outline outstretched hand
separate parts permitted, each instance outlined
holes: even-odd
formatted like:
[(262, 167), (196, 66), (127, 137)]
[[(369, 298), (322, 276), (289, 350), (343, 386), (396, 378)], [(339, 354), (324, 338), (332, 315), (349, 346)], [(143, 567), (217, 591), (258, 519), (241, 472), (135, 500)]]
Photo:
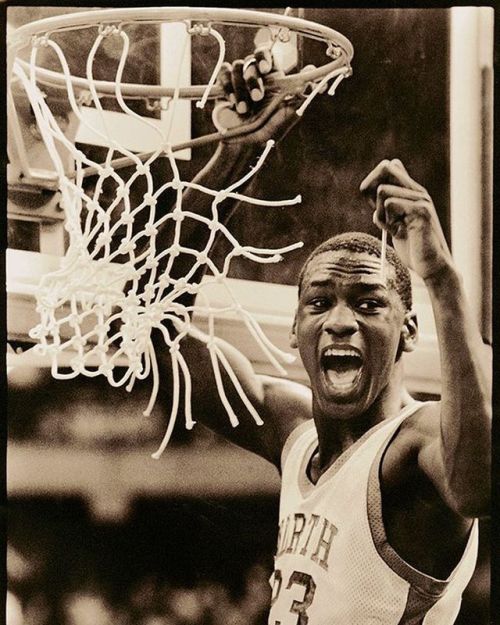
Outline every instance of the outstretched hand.
[(453, 261), (432, 200), (426, 189), (410, 177), (402, 162), (397, 159), (381, 161), (361, 183), (360, 191), (367, 195), (374, 209), (373, 221), (379, 228), (387, 230), (392, 237), (394, 248), (404, 263), (424, 280), (429, 280), (444, 268), (452, 266)]
[[(224, 92), (226, 100), (216, 106), (215, 114), (220, 125), (226, 128), (236, 128), (257, 122), (258, 126), (256, 130), (242, 135), (226, 139), (227, 143), (247, 145), (264, 145), (269, 139), (280, 140), (299, 120), (299, 116), (295, 113), (298, 106), (298, 98), (292, 95), (285, 98), (278, 104), (277, 100), (280, 96), (270, 94), (266, 89), (265, 78), (271, 74), (275, 75), (271, 51), (267, 48), (260, 48), (244, 60), (236, 60), (233, 64), (225, 63), (222, 68), (218, 78), (220, 84)], [(267, 117), (266, 113), (274, 108), (274, 104), (277, 108)]]

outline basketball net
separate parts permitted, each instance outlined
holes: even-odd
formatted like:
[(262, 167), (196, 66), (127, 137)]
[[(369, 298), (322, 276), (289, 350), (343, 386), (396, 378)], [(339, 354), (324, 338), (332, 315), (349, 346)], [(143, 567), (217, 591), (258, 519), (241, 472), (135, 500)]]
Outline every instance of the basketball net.
[[(158, 136), (157, 150), (142, 158), (88, 124), (80, 112), (80, 104), (63, 50), (48, 34), (33, 37), (31, 55), (28, 68), (14, 61), (13, 72), (27, 93), (40, 131), (57, 173), (69, 240), (69, 246), (58, 270), (45, 275), (41, 280), (36, 297), (39, 323), (29, 334), (38, 341), (37, 352), (50, 358), (52, 375), (58, 379), (103, 375), (113, 387), (125, 385), (129, 392), (136, 381), (152, 376), (153, 386), (149, 403), (143, 414), (150, 415), (159, 389), (159, 371), (152, 339), (153, 330), (161, 332), (170, 357), (173, 378), (170, 416), (165, 435), (154, 458), (159, 458), (170, 438), (182, 402), (186, 428), (191, 429), (194, 424), (191, 407), (192, 380), (187, 362), (182, 353), (182, 340), (194, 332), (205, 343), (213, 369), (218, 392), (233, 427), (238, 424), (238, 418), (227, 396), (223, 381), (224, 372), (256, 423), (263, 423), (241, 386), (235, 373), (218, 344), (214, 328), (216, 317), (232, 313), (240, 317), (280, 375), (287, 375), (280, 362), (292, 362), (295, 358), (281, 351), (268, 340), (254, 318), (235, 299), (226, 280), (233, 257), (243, 257), (258, 263), (277, 263), (285, 253), (303, 246), (301, 241), (278, 249), (267, 249), (241, 244), (219, 219), (219, 205), (228, 198), (263, 207), (294, 205), (301, 201), (300, 197), (275, 201), (256, 199), (239, 191), (262, 167), (275, 142), (268, 141), (255, 166), (227, 188), (216, 190), (182, 179), (174, 155), (175, 146), (170, 143), (171, 124), (165, 132), (130, 109), (122, 93), (122, 77), (130, 46), (129, 35), (119, 25), (100, 26), (86, 63), (87, 98), (101, 114), (103, 110), (93, 73), (95, 55), (106, 37), (118, 37), (122, 48), (115, 79), (115, 98), (123, 112), (151, 127)], [(110, 142), (104, 163), (93, 162), (64, 135), (37, 81), (37, 57), (42, 47), (49, 47), (57, 55), (72, 111), (94, 133)], [(218, 75), (225, 55), (224, 38), (211, 26), (192, 26), (186, 22), (188, 34), (212, 36), (219, 44), (219, 55), (204, 93), (196, 104), (203, 108)], [(208, 239), (202, 250), (181, 244), (183, 226), (189, 219), (206, 225)], [(190, 189), (209, 195), (212, 215), (205, 217), (197, 214), (184, 205), (184, 194)], [(332, 92), (347, 72), (345, 67), (317, 80), (298, 112), (302, 113), (313, 97), (333, 78)], [(167, 157), (172, 173), (171, 178), (155, 190), (150, 167), (158, 157)], [(220, 270), (209, 257), (217, 235), (225, 237), (231, 248)], [(223, 308), (212, 305), (207, 291), (213, 283), (222, 284), (231, 303)], [(174, 210), (159, 217), (156, 210), (159, 195), (171, 189), (176, 197)], [(193, 256), (192, 266), (185, 276), (174, 278), (171, 271), (176, 257), (182, 254)], [(137, 205), (133, 205), (130, 194), (131, 186), (140, 175), (145, 178), (148, 190)], [(112, 164), (117, 154), (126, 158), (136, 169), (126, 180)], [(167, 226), (172, 221), (173, 236), (169, 247), (158, 249), (155, 241), (159, 230)], [(208, 319), (208, 332), (202, 335), (192, 328), (191, 316), (201, 314)], [(100, 195), (105, 180), (113, 181), (116, 190), (111, 202), (101, 204)], [(74, 174), (65, 172), (57, 147), (70, 152), (75, 164)], [(82, 184), (89, 167), (97, 177), (94, 189), (86, 193)], [(64, 372), (58, 359), (66, 352), (74, 355)], [(206, 278), (196, 284), (190, 280), (203, 268), (208, 270)], [(179, 99), (178, 85), (169, 103), (173, 113)], [(139, 232), (133, 226), (141, 217), (145, 225)], [(187, 295), (191, 297), (192, 305), (181, 304)]]

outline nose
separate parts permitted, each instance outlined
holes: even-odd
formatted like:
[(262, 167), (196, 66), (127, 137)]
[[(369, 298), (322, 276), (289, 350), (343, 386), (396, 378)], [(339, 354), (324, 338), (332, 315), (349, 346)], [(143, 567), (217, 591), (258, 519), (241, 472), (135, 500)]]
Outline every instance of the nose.
[(350, 336), (357, 332), (359, 326), (354, 314), (350, 307), (342, 303), (337, 303), (331, 310), (324, 324), (324, 328), (327, 333), (341, 337)]

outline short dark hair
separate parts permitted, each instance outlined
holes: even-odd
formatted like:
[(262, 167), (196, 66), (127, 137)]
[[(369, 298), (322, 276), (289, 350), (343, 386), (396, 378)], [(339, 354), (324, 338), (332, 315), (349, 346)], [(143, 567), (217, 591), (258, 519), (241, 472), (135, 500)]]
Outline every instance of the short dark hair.
[[(331, 237), (315, 248), (306, 260), (299, 275), (298, 284), (300, 293), (304, 276), (308, 266), (313, 258), (324, 252), (342, 250), (347, 250), (353, 252), (364, 252), (380, 258), (381, 256), (381, 241), (375, 237), (366, 233), (356, 232), (348, 232)], [(395, 284), (395, 288), (406, 310), (410, 311), (412, 307), (412, 300), (411, 277), (408, 269), (402, 262), (392, 247), (388, 245), (386, 251), (386, 258), (388, 263), (394, 268), (396, 276)]]

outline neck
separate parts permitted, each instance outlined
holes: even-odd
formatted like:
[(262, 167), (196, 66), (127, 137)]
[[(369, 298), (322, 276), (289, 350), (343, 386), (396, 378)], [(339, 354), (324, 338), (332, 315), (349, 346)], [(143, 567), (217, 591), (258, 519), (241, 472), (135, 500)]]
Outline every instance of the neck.
[(403, 377), (401, 367), (397, 367), (389, 383), (371, 404), (359, 413), (345, 418), (337, 418), (332, 414), (327, 415), (315, 412), (314, 416), (318, 437), (318, 444), (319, 450), (317, 458), (318, 469), (320, 473), (327, 469), (341, 453), (345, 451), (370, 429), (382, 421), (391, 419), (397, 416), (401, 409), (413, 401), (403, 383)]

